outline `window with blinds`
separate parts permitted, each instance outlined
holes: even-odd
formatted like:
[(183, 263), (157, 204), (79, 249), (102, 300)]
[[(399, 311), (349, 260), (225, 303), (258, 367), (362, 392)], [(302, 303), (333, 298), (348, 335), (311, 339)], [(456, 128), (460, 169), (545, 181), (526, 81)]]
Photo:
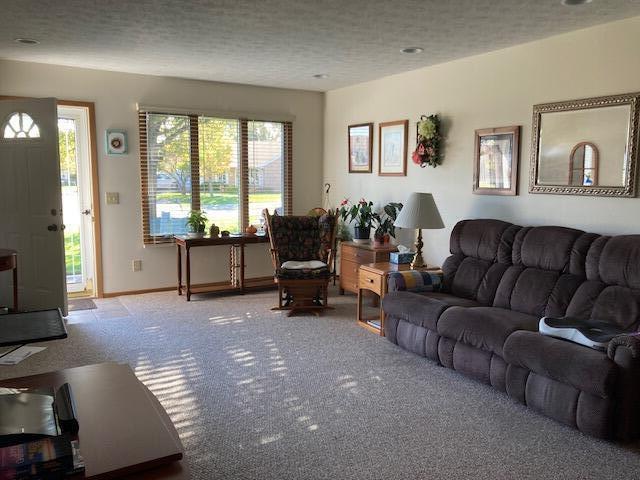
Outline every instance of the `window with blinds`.
[(214, 221), (223, 231), (240, 232), (250, 224), (261, 227), (263, 208), (286, 214), (291, 214), (292, 202), (291, 168), (292, 164), (292, 126), (290, 122), (260, 121), (141, 111), (139, 116), (140, 149), (144, 244), (151, 244), (171, 241), (173, 235), (187, 233), (186, 219), (193, 209), (205, 212), (209, 225)]

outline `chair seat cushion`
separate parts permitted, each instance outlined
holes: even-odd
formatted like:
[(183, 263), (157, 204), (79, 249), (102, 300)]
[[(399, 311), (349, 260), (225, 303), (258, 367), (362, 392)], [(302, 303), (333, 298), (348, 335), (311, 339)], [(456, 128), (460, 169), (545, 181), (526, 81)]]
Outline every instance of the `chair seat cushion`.
[(325, 266), (320, 268), (307, 268), (287, 269), (281, 268), (277, 270), (275, 274), (276, 278), (281, 279), (311, 279), (330, 278), (330, 273), (328, 267)]
[(467, 308), (452, 306), (444, 312), (438, 322), (437, 331), (441, 336), (462, 342), (468, 345), (503, 356), (503, 348), (505, 341), (510, 334), (517, 330), (529, 330), (538, 332), (538, 318), (534, 316), (496, 307), (475, 307)]
[(281, 265), (281, 269), (290, 270), (310, 270), (322, 268), (326, 268), (327, 264), (319, 260), (299, 261), (294, 260), (290, 260), (285, 262)]
[(411, 292), (401, 291), (396, 292), (391, 292), (385, 295), (382, 302), (383, 309), (386, 315), (390, 315), (408, 322), (415, 325), (435, 331), (438, 319), (449, 305), (439, 300), (430, 298), (423, 295)]
[(580, 390), (605, 398), (609, 398), (613, 396), (618, 369), (615, 363), (607, 357), (606, 353), (566, 341), (542, 335), (536, 332), (518, 331), (509, 336), (504, 346), (504, 359), (510, 364), (527, 369), (543, 376), (574, 387)]

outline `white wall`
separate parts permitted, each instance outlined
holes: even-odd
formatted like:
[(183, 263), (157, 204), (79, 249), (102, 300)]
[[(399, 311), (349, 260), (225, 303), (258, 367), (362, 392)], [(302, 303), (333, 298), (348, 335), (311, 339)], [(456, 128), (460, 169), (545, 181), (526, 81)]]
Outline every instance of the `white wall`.
[[(294, 115), (293, 178), (294, 189), (293, 204), (295, 213), (305, 212), (321, 203), (323, 93), (318, 93), (118, 73), (20, 62), (0, 61), (0, 95), (43, 97), (95, 102), (101, 200), (104, 292), (113, 292), (175, 286), (175, 248), (165, 246), (143, 247), (136, 103), (181, 108), (196, 108), (206, 110), (274, 114)], [(228, 250), (224, 247), (194, 249), (193, 254), (193, 282), (224, 281), (228, 271)], [(129, 141), (129, 154), (122, 156), (106, 156), (103, 136), (107, 128), (121, 128), (127, 130)], [(247, 253), (248, 275), (255, 276), (268, 275), (272, 272), (266, 246), (250, 246)], [(120, 193), (120, 205), (106, 205), (104, 194), (108, 191)], [(133, 272), (131, 266), (132, 259), (142, 259), (142, 272)]]
[[(345, 196), (357, 199), (363, 196), (375, 202), (403, 201), (411, 191), (433, 192), (447, 229), (425, 232), (425, 257), (429, 263), (440, 264), (448, 254), (448, 238), (454, 223), (463, 218), (497, 218), (525, 225), (557, 224), (603, 233), (640, 233), (640, 199), (559, 196), (528, 193), (532, 110), (534, 104), (612, 94), (640, 91), (640, 58), (636, 50), (640, 42), (640, 16), (628, 20), (612, 23), (494, 52), (426, 68), (328, 92), (325, 101), (324, 180), (333, 184), (331, 201), (335, 205)], [(409, 118), (409, 155), (414, 147), (416, 122), (421, 114), (439, 113), (443, 119), (446, 135), (445, 159), (442, 167), (421, 169), (409, 161), (407, 177), (377, 177), (378, 123)], [(474, 129), (522, 125), (519, 197), (472, 195)], [(347, 174), (347, 125), (374, 121), (374, 174)]]

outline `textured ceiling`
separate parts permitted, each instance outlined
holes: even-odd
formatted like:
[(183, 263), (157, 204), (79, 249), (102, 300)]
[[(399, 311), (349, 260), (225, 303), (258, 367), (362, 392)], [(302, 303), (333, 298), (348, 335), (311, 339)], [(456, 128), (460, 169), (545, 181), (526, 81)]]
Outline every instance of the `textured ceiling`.
[[(561, 33), (640, 14), (640, 0), (594, 0), (590, 4), (567, 8), (557, 0), (278, 0), (0, 0), (0, 58), (138, 73), (258, 85), (323, 91), (538, 39)], [(17, 36), (41, 40), (41, 45), (27, 46), (12, 42)], [(400, 48), (419, 45), (425, 52), (415, 55), (400, 54)], [(330, 78), (319, 80), (311, 76), (326, 72)]]

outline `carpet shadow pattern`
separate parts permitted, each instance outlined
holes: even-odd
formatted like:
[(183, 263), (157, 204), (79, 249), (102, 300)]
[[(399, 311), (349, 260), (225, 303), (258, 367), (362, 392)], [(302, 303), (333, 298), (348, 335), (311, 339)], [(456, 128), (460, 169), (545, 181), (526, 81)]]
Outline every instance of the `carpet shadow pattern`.
[(49, 348), (14, 367), (3, 367), (0, 377), (5, 378), (106, 361), (126, 361), (162, 403), (175, 424), (185, 446), (186, 456), (194, 479), (399, 479), (490, 478), (495, 479), (640, 478), (640, 456), (634, 448), (596, 440), (534, 413), (495, 390), (407, 352), (358, 326), (355, 321), (355, 297), (331, 295), (333, 309), (320, 317), (300, 315), (288, 318), (284, 312), (272, 311), (273, 291), (240, 296), (196, 296), (189, 304), (172, 292), (96, 300), (98, 309), (71, 313), (68, 324), (69, 339), (44, 344)]

